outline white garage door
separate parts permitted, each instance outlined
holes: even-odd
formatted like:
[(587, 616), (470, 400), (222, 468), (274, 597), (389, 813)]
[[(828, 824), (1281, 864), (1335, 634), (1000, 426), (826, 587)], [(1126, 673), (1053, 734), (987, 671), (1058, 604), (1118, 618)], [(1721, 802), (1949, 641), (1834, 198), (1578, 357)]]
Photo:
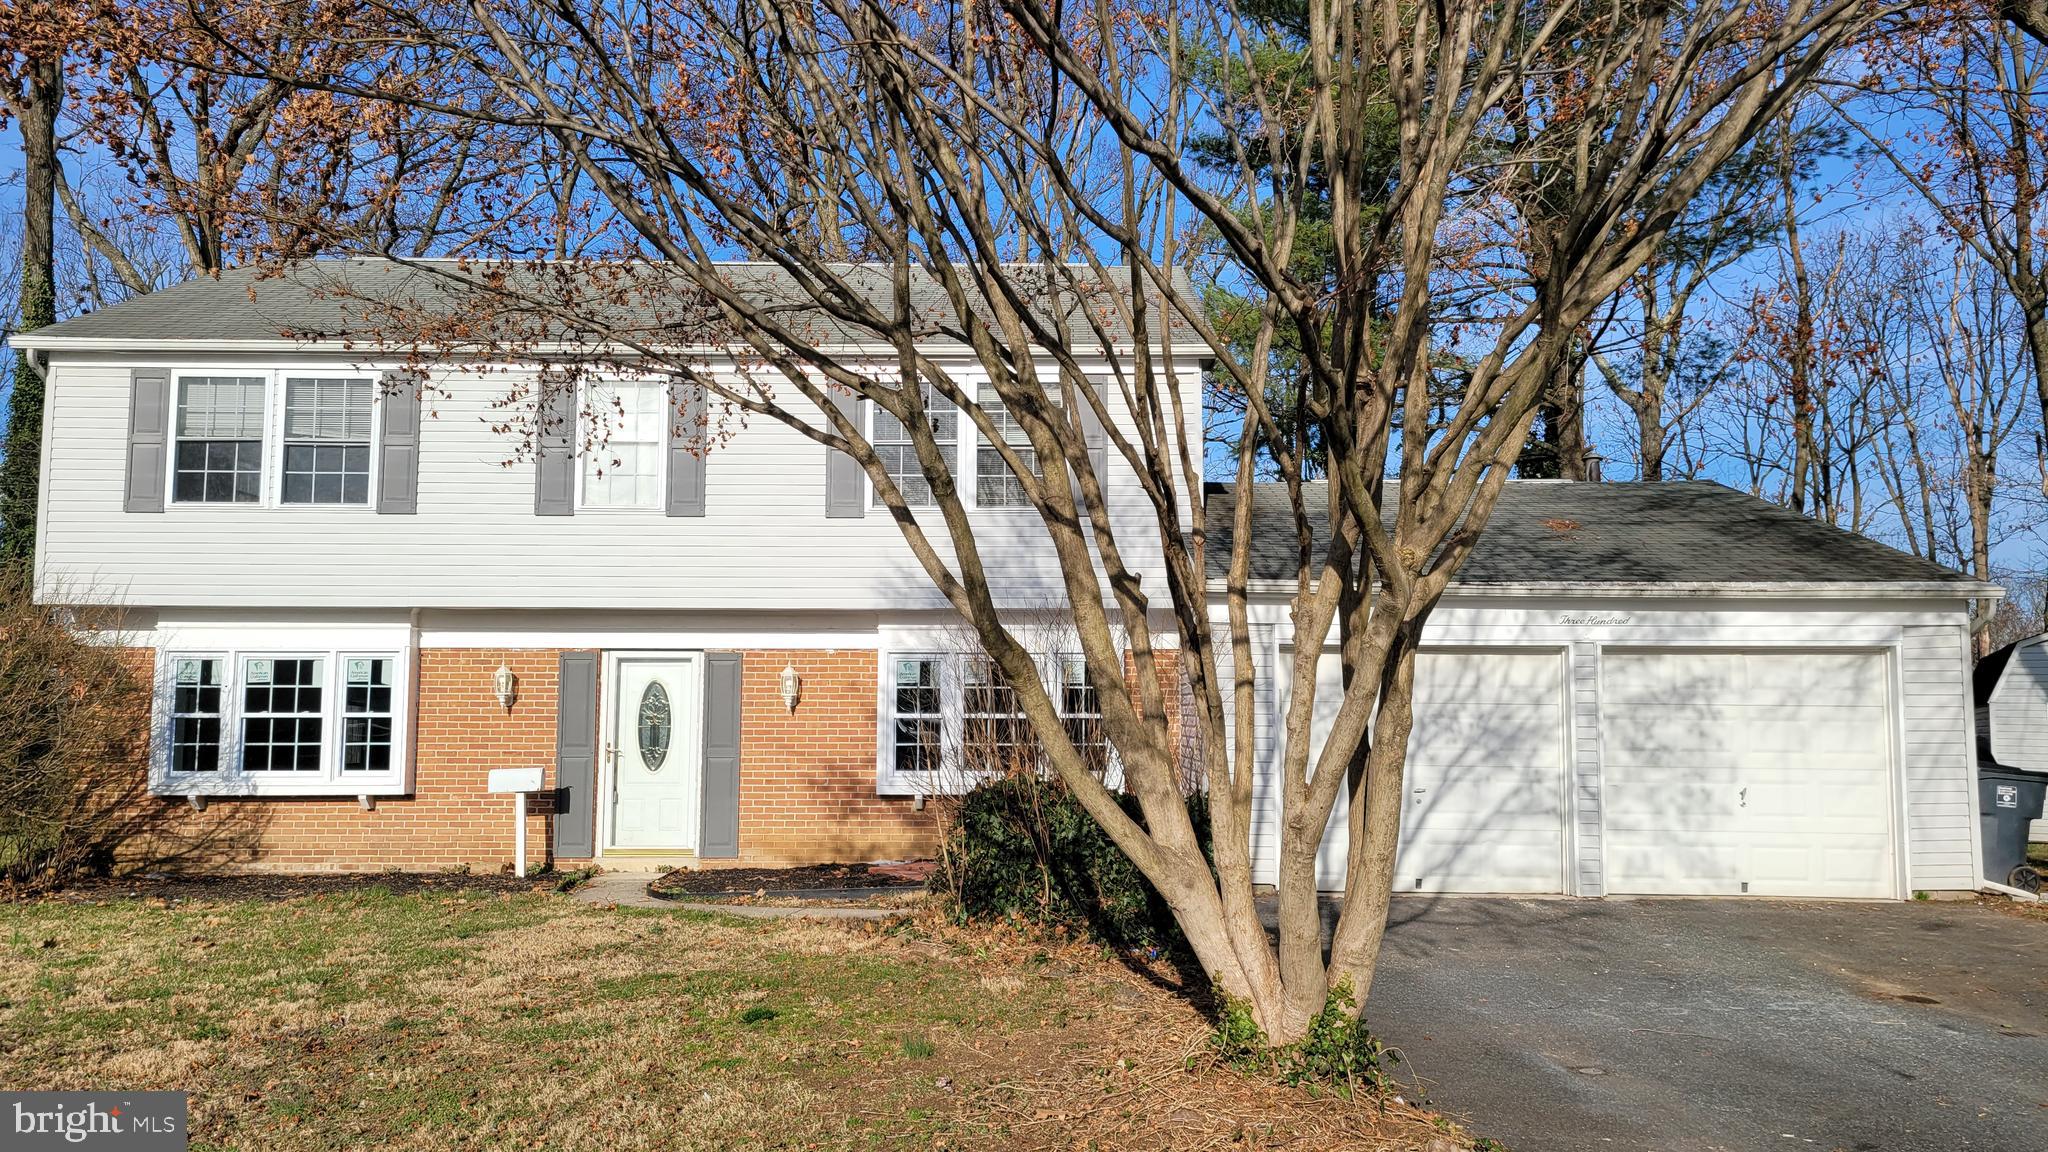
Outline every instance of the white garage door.
[[(1555, 893), (1563, 891), (1565, 766), (1561, 658), (1558, 652), (1429, 652), (1418, 657), (1414, 722), (1406, 771), (1403, 831), (1394, 886), (1401, 891)], [(1319, 857), (1318, 885), (1326, 890), (1341, 890), (1346, 869), (1348, 801), (1341, 793)], [(1341, 698), (1341, 663), (1333, 653), (1320, 661), (1313, 751), (1317, 751)], [(1268, 807), (1268, 828), (1278, 828), (1277, 798)], [(1267, 838), (1272, 860), (1277, 860), (1277, 836)], [(1283, 684), (1281, 715), (1287, 706)]]
[(1762, 895), (1890, 898), (1897, 894), (1894, 880), (1888, 691), (1884, 657), (1876, 653), (1772, 652), (1608, 652), (1603, 655), (1602, 702), (1605, 882), (1609, 893)]

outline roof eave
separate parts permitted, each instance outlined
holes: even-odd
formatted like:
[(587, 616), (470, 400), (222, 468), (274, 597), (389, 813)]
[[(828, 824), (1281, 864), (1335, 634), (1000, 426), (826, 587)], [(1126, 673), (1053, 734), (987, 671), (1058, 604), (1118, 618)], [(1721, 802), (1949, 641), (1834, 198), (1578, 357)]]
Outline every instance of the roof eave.
[[(278, 337), (250, 339), (176, 339), (119, 337), (71, 337), (30, 333), (10, 334), (7, 343), (16, 350), (45, 352), (164, 353), (306, 353), (310, 352), (388, 356), (408, 353), (405, 345), (353, 343), (341, 338), (307, 340)], [(531, 345), (521, 350), (524, 355), (589, 355), (632, 356), (636, 350), (626, 345), (554, 342)], [(892, 344), (866, 342), (818, 343), (820, 350), (868, 355), (892, 355), (897, 351)], [(503, 358), (503, 351), (486, 346), (469, 347), (450, 345), (427, 349), (437, 355), (464, 358)], [(1214, 356), (1207, 344), (1152, 345), (1154, 351), (1170, 351), (1176, 357), (1199, 361)], [(675, 353), (710, 355), (752, 354), (750, 347), (697, 345), (667, 349)], [(1137, 346), (1131, 342), (1112, 345), (1109, 352), (1120, 356), (1132, 354)], [(967, 349), (968, 345), (947, 340), (930, 343)]]
[[(1996, 585), (1971, 580), (1933, 581), (1727, 582), (1596, 583), (1579, 581), (1520, 582), (1452, 582), (1446, 596), (1537, 597), (1541, 596), (1666, 598), (1801, 599), (1828, 600), (1865, 599), (1942, 599), (1947, 600), (2002, 599), (2006, 592)], [(1298, 585), (1290, 580), (1255, 580), (1247, 583), (1247, 593), (1261, 595), (1293, 595)], [(1229, 587), (1224, 579), (1210, 579), (1207, 590), (1213, 594), (1227, 593)]]

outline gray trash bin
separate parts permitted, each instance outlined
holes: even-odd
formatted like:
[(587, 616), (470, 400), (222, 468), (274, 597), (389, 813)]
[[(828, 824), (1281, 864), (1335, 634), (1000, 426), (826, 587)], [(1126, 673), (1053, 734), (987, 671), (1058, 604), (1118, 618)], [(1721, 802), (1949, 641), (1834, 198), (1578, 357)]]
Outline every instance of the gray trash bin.
[(2039, 893), (2045, 876), (2042, 872), (2027, 865), (2026, 857), (2030, 823), (2043, 815), (2044, 795), (2048, 795), (2048, 775), (2017, 771), (1997, 765), (1980, 766), (1980, 815), (1985, 879)]

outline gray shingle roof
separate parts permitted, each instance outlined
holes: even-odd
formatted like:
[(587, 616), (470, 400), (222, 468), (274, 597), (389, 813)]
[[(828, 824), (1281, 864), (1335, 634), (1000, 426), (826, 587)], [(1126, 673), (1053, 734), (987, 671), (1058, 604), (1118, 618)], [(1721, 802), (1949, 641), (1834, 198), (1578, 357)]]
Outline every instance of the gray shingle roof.
[[(1965, 575), (1710, 481), (1599, 483), (1509, 481), (1477, 546), (1455, 578), (1455, 586), (1570, 583), (1598, 585), (1814, 583), (1823, 584), (1948, 582), (1974, 585)], [(1260, 484), (1255, 491), (1252, 570), (1254, 579), (1293, 581), (1296, 575), (1296, 540), (1284, 485)], [(1235, 493), (1225, 486), (1212, 486), (1207, 497), (1207, 522), (1212, 533), (1208, 555), (1211, 579), (1227, 574)], [(1318, 481), (1304, 494), (1312, 514), (1327, 506), (1324, 485)], [(1318, 526), (1318, 547), (1326, 537), (1326, 526)]]
[[(463, 306), (468, 288), (450, 276), (483, 277), (483, 266), (426, 260), (421, 268), (379, 258), (310, 261), (268, 278), (246, 268), (198, 278), (36, 331), (34, 338), (87, 346), (97, 341), (222, 341), (299, 339), (374, 341), (391, 329), (392, 313), (372, 302), (387, 302), (409, 311), (461, 317), (486, 311)], [(679, 274), (662, 264), (612, 264), (512, 266), (503, 282), (514, 291), (552, 300), (575, 297), (583, 314), (600, 316), (615, 332), (652, 343), (698, 343), (718, 324), (713, 313), (683, 284), (669, 292), (664, 281)], [(765, 264), (735, 263), (724, 267), (726, 281), (757, 302), (785, 310), (785, 319), (806, 339), (825, 341), (852, 335), (821, 315), (780, 267)], [(565, 340), (599, 337), (598, 330), (570, 331), (540, 308), (525, 313), (499, 299), (489, 309), (500, 317), (501, 331)], [(954, 314), (936, 281), (913, 272), (910, 293), (915, 321), (928, 330), (951, 322)], [(874, 266), (853, 266), (845, 278), (885, 310), (893, 306), (888, 270)], [(1108, 292), (1086, 303), (1114, 340), (1128, 339)], [(1070, 303), (1068, 317), (1079, 340), (1092, 338), (1092, 327)], [(1180, 271), (1176, 285), (1190, 301), (1197, 299)], [(1117, 278), (1110, 289), (1122, 291), (1125, 281)], [(1036, 269), (1019, 269), (1020, 277), (1035, 275)]]

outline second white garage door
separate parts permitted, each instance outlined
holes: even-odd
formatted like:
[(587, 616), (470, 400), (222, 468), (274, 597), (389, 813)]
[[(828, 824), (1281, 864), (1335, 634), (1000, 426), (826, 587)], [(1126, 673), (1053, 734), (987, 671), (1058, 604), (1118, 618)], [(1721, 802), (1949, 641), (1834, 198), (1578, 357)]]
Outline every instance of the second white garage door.
[[(1562, 655), (1554, 651), (1422, 651), (1417, 660), (1413, 726), (1406, 771), (1403, 826), (1394, 886), (1401, 891), (1543, 893), (1563, 892), (1565, 763)], [(1341, 890), (1346, 869), (1348, 805), (1341, 793), (1318, 862), (1318, 885), (1325, 890)], [(1319, 666), (1314, 750), (1341, 700), (1341, 665), (1336, 654), (1325, 654)], [(1267, 827), (1278, 829), (1278, 804), (1268, 787)], [(1277, 866), (1277, 836), (1270, 836), (1268, 869)], [(1283, 681), (1280, 713), (1287, 708)]]
[(1754, 895), (1891, 898), (1897, 895), (1894, 873), (1889, 693), (1883, 654), (1853, 652), (1608, 652), (1603, 654), (1601, 710), (1606, 891), (1617, 894)]

